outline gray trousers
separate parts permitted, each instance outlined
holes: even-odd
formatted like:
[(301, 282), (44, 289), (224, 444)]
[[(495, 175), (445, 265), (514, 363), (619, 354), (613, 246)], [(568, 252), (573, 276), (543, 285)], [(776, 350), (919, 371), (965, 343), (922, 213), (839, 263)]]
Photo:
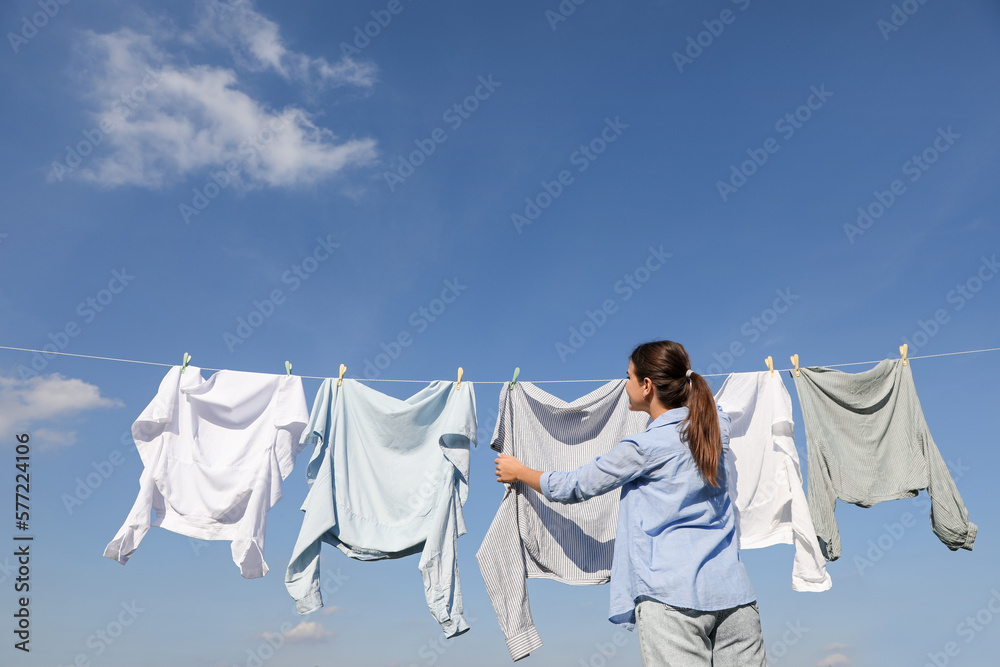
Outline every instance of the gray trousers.
[(635, 611), (642, 660), (645, 667), (767, 667), (759, 614), (756, 602), (720, 611), (706, 612), (674, 607), (651, 599), (640, 599)]

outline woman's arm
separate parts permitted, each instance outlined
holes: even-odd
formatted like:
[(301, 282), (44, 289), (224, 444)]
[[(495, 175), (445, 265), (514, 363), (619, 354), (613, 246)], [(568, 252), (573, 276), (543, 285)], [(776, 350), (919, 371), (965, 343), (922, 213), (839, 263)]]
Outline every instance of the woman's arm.
[[(542, 472), (528, 468), (514, 457), (500, 454), (495, 461), (497, 468), (496, 473), (498, 481), (507, 483), (520, 480), (550, 500), (562, 503), (576, 503), (612, 490), (634, 479), (643, 473), (647, 465), (646, 458), (635, 441), (626, 439), (611, 451), (571, 472)], [(544, 478), (546, 489), (541, 487)]]
[(530, 469), (513, 456), (499, 454), (495, 460), (497, 481), (505, 483), (509, 483), (520, 481), (524, 483), (537, 492), (542, 493), (540, 486), (541, 471)]

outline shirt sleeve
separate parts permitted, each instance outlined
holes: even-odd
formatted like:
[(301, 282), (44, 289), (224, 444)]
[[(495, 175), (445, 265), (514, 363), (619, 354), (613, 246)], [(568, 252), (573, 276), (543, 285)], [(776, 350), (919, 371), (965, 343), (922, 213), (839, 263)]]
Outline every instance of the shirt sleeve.
[(418, 568), (422, 575), (427, 603), (432, 615), (439, 623), (447, 638), (458, 636), (469, 630), (469, 626), (464, 616), (457, 553), (457, 538), (466, 532), (456, 480), (456, 487), (437, 513), (435, 524), (425, 542)]
[(516, 502), (516, 491), (508, 489), (476, 555), (485, 584), (512, 659), (516, 662), (542, 646), (542, 642), (533, 622), (530, 610), (526, 580), (527, 573)]
[(837, 560), (841, 554), (841, 543), (839, 530), (834, 514), (837, 496), (833, 485), (831, 473), (825, 454), (816, 442), (808, 442), (808, 430), (807, 433), (807, 456), (808, 466), (807, 503), (810, 515), (813, 521), (819, 545), (825, 559), (829, 561)]
[[(164, 448), (163, 433), (176, 417), (182, 367), (174, 366), (166, 374), (160, 384), (156, 395), (132, 425), (132, 435), (144, 467), (140, 476), (139, 493), (124, 523), (104, 551), (104, 557), (113, 559), (124, 565), (141, 543), (152, 524), (151, 513), (157, 506), (162, 507), (162, 499), (153, 474), (159, 470)], [(200, 369), (189, 366), (186, 372), (197, 375), (200, 381)]]
[(576, 503), (607, 492), (632, 481), (647, 470), (647, 457), (636, 441), (625, 439), (611, 451), (571, 472), (544, 472), (540, 480), (540, 487), (544, 496), (551, 501), (563, 503)]
[(931, 499), (931, 521), (933, 531), (950, 550), (964, 549), (972, 551), (978, 530), (977, 525), (970, 521), (966, 507), (945, 462), (925, 425), (919, 433), (928, 467), (929, 477), (928, 493)]
[(828, 590), (832, 585), (832, 580), (826, 569), (825, 560), (821, 551), (812, 518), (809, 512), (808, 503), (802, 488), (802, 477), (797, 464), (786, 456), (783, 476), (788, 485), (786, 493), (790, 496), (791, 520), (794, 537), (795, 552), (793, 564), (792, 583), (793, 590), (816, 592)]

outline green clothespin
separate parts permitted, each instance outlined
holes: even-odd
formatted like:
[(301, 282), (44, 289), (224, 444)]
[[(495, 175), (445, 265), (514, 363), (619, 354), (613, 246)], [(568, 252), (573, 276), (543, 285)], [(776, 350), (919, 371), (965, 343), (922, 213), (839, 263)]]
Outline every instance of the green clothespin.
[(520, 372), (520, 368), (516, 367), (514, 372), (513, 377), (509, 385), (509, 390), (512, 390), (516, 382)]
[(291, 376), (292, 366), (291, 362), (286, 360), (285, 364), (286, 374)]
[(191, 355), (185, 351), (182, 358), (182, 367), (180, 372), (183, 373), (187, 367), (191, 359)]

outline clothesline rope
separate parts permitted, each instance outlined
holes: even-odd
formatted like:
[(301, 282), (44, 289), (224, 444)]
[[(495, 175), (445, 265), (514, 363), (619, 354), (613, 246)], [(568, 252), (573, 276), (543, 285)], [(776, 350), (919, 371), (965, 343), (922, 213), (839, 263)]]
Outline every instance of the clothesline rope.
[[(171, 367), (177, 364), (125, 359), (43, 350), (4, 346), (0, 346), (0, 349), (63, 356), (156, 366)], [(908, 360), (921, 359), (999, 351), (1000, 347), (983, 349), (916, 356), (907, 356)], [(566, 380), (547, 380), (529, 381), (535, 384), (600, 382), (608, 382), (622, 378), (618, 377), (607, 379)], [(419, 380), (364, 378), (363, 382), (383, 382), (428, 383), (432, 380)], [(831, 368), (880, 363), (881, 359), (874, 361), (852, 362), (826, 365), (825, 368)], [(510, 380), (488, 381), (478, 381), (468, 380), (477, 384), (507, 384)], [(324, 380), (332, 376), (298, 376), (304, 379), (311, 379)], [(703, 377), (725, 377), (732, 373), (717, 373), (715, 374), (703, 374)], [(203, 370), (212, 371), (228, 370), (199, 367)], [(780, 372), (795, 370), (793, 368), (774, 369)]]

